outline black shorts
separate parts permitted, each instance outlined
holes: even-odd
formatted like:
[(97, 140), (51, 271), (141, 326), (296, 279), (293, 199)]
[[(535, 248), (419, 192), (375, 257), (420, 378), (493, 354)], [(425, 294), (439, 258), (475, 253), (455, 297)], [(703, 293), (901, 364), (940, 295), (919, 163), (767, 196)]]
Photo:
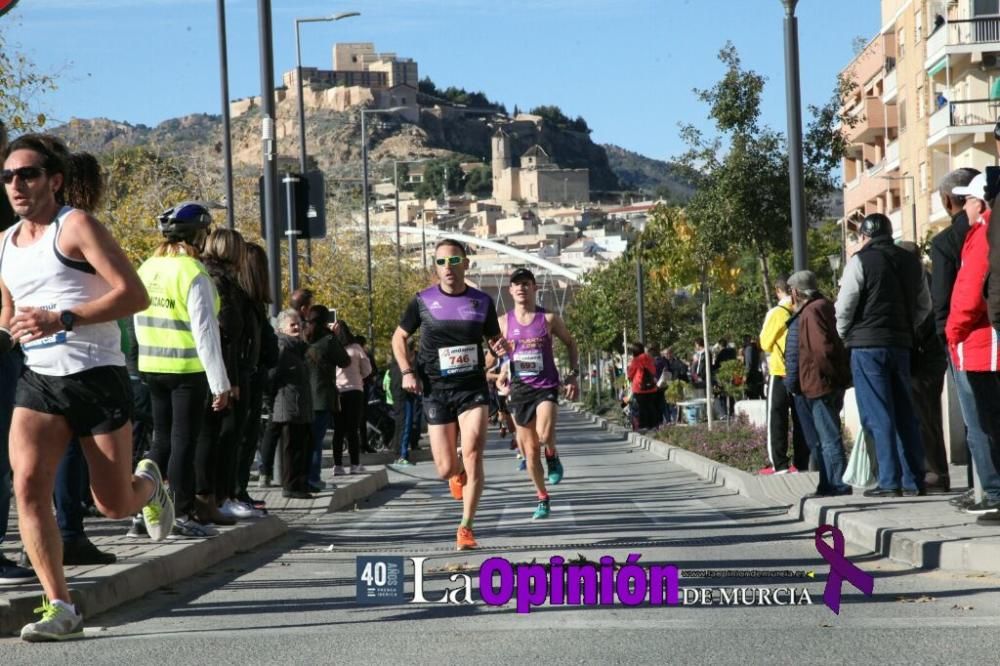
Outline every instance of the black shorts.
[(423, 409), (428, 425), (443, 425), (457, 422), (459, 414), (476, 407), (489, 405), (489, 392), (484, 382), (483, 387), (476, 389), (447, 389), (433, 388), (423, 399)]
[(545, 388), (521, 387), (514, 386), (509, 397), (509, 408), (515, 422), (519, 426), (526, 427), (534, 421), (538, 405), (544, 402), (552, 402), (558, 404), (560, 387)]
[(102, 366), (66, 376), (55, 376), (43, 375), (26, 368), (18, 381), (15, 397), (15, 406), (43, 413), (64, 416), (75, 435), (85, 437), (113, 432), (131, 420), (133, 403), (129, 376), (124, 366)]

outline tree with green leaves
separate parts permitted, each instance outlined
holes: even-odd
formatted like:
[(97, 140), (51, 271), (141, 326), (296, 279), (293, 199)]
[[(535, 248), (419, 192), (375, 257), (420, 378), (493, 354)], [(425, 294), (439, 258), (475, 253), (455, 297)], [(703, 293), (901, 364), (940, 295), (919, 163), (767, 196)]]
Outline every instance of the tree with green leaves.
[(4, 120), (13, 135), (38, 130), (46, 124), (47, 118), (39, 109), (39, 97), (57, 87), (53, 76), (38, 71), (35, 65), (27, 56), (20, 52), (18, 45), (11, 43), (3, 28), (0, 28), (0, 119)]
[[(708, 138), (692, 125), (682, 126), (682, 136), (690, 147), (681, 159), (682, 165), (702, 171), (704, 178), (687, 206), (687, 215), (696, 231), (692, 249), (703, 266), (714, 257), (751, 253), (759, 265), (761, 304), (771, 306), (773, 260), (788, 247), (791, 228), (789, 178), (785, 135), (760, 124), (760, 102), (766, 79), (754, 71), (744, 69), (735, 47), (728, 41), (718, 54), (726, 70), (722, 79), (709, 89), (695, 91), (699, 99), (707, 104), (718, 135)], [(839, 127), (839, 97), (837, 93), (824, 107), (810, 107), (813, 117), (804, 138), (806, 204), (809, 221), (817, 224), (822, 218), (823, 202), (835, 187), (834, 168), (839, 162), (846, 144)]]

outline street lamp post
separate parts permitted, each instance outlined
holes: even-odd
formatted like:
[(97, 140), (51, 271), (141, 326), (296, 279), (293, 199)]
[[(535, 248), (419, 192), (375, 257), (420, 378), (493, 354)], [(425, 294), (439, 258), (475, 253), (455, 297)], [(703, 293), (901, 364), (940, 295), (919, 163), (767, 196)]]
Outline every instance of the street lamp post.
[[(360, 12), (351, 12), (345, 12), (326, 17), (318, 17), (299, 19), (295, 19), (296, 55), (297, 66), (296, 71), (298, 98), (299, 142), (300, 146), (300, 172), (305, 177), (307, 166), (307, 159), (304, 105), (302, 67), (300, 43), (300, 23), (332, 22), (351, 17), (360, 15)], [(307, 265), (311, 266), (311, 239), (306, 238), (306, 257)], [(290, 237), (290, 242), (295, 243), (296, 239)]]
[(234, 207), (235, 209), (232, 163), (231, 136), (231, 123), (229, 105), (228, 67), (225, 4), (225, 0), (217, 0), (218, 33), (220, 56), (220, 72), (222, 103), (223, 131), (224, 176), (226, 193), (227, 225), (229, 229), (235, 229)]
[[(276, 115), (274, 90), (272, 25), (270, 0), (258, 0), (258, 36), (260, 57), (263, 184), (263, 200), (262, 204), (264, 224), (267, 234), (266, 238), (270, 289), (272, 297), (270, 308), (271, 316), (276, 317), (280, 309), (282, 301), (279, 231), (277, 227), (277, 154), (275, 138), (274, 120)], [(226, 204), (232, 207), (232, 201)]]
[(781, 0), (785, 8), (784, 33), (786, 73), (786, 101), (787, 105), (789, 176), (794, 267), (796, 271), (807, 269), (806, 224), (805, 217), (802, 150), (801, 107), (797, 22), (794, 12), (798, 0)]
[(398, 106), (385, 109), (361, 109), (361, 132), (363, 175), (363, 189), (362, 193), (366, 244), (368, 307), (369, 320), (368, 325), (368, 339), (373, 355), (375, 350), (374, 323), (373, 280), (372, 269), (372, 250), (370, 220), (369, 203), (368, 168), (368, 147), (366, 117), (369, 113), (376, 114), (396, 113), (409, 107)]

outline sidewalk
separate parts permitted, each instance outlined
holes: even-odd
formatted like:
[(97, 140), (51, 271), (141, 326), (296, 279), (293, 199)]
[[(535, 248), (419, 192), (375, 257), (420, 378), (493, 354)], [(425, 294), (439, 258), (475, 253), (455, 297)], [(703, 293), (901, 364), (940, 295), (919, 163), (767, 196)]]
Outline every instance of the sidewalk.
[(760, 476), (741, 471), (655, 439), (631, 432), (587, 412), (580, 405), (570, 404), (569, 408), (583, 414), (604, 429), (626, 435), (631, 444), (659, 455), (692, 471), (709, 481), (728, 488), (771, 507), (786, 507), (790, 516), (814, 526), (830, 524), (839, 528), (850, 543), (898, 562), (917, 568), (1000, 573), (1000, 528), (979, 526), (975, 516), (958, 511), (947, 503), (956, 493), (964, 490), (965, 467), (952, 468), (953, 494), (908, 498), (873, 499), (863, 497), (857, 488), (853, 496), (804, 500), (804, 496), (815, 491), (818, 475), (808, 472), (788, 475)]
[[(167, 540), (158, 543), (145, 538), (125, 537), (131, 520), (87, 519), (85, 526), (89, 539), (102, 550), (115, 553), (119, 560), (113, 565), (65, 567), (73, 601), (86, 617), (91, 617), (162, 587), (190, 577), (240, 552), (251, 550), (288, 532), (289, 527), (311, 515), (346, 509), (388, 485), (388, 474), (384, 468), (371, 468), (365, 475), (336, 477), (336, 489), (319, 492), (313, 500), (292, 500), (281, 497), (281, 488), (263, 489), (251, 488), (251, 495), (266, 502), (269, 513), (266, 517), (238, 522), (235, 526), (219, 528), (220, 536), (202, 540)], [(24, 624), (37, 618), (32, 610), (40, 605), (41, 585), (0, 585), (0, 636), (16, 635)], [(16, 511), (12, 504), (8, 537), (0, 547), (4, 555), (16, 561), (22, 548), (18, 536)], [(379, 464), (366, 456), (362, 461), (366, 464)]]

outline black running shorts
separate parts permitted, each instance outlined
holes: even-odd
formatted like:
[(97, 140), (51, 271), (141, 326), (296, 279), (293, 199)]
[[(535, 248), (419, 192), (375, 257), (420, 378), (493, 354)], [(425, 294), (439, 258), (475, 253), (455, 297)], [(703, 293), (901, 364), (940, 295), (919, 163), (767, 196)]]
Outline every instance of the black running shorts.
[(535, 419), (538, 405), (546, 401), (558, 404), (560, 388), (556, 387), (548, 388), (535, 388), (522, 386), (513, 386), (509, 399), (509, 408), (516, 424), (522, 427), (528, 427)]
[(26, 368), (20, 378), (16, 387), (15, 406), (47, 414), (64, 416), (75, 435), (85, 437), (109, 433), (117, 430), (130, 421), (132, 413), (132, 397), (129, 377), (125, 366), (102, 366), (66, 376), (55, 376), (43, 375)]
[(472, 390), (464, 389), (445, 389), (433, 388), (430, 393), (423, 398), (423, 409), (428, 425), (442, 425), (457, 422), (459, 414), (476, 407), (489, 405), (489, 393), (484, 381), (482, 388)]

